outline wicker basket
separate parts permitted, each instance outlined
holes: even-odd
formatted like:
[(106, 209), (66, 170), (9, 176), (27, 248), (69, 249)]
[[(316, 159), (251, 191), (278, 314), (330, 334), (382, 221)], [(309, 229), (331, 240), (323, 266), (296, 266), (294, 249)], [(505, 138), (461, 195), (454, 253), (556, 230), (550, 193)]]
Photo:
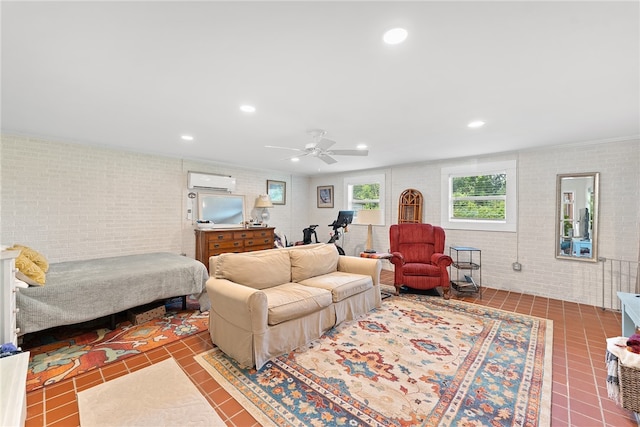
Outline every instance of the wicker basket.
[(618, 363), (618, 375), (620, 391), (620, 399), (623, 408), (636, 412), (640, 412), (640, 370), (630, 367), (622, 365), (622, 363)]

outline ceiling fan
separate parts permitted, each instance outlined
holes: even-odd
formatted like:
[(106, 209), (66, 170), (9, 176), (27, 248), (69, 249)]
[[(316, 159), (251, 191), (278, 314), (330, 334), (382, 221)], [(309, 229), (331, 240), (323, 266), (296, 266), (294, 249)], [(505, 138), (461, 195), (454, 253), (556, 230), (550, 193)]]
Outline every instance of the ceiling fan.
[(299, 152), (300, 153), (288, 159), (292, 159), (310, 155), (318, 158), (328, 164), (333, 164), (337, 162), (337, 160), (330, 156), (337, 155), (362, 156), (368, 156), (368, 150), (329, 150), (336, 142), (332, 140), (325, 138), (326, 130), (314, 129), (307, 132), (313, 137), (313, 142), (307, 143), (303, 149), (268, 145), (264, 147), (270, 148), (283, 149)]

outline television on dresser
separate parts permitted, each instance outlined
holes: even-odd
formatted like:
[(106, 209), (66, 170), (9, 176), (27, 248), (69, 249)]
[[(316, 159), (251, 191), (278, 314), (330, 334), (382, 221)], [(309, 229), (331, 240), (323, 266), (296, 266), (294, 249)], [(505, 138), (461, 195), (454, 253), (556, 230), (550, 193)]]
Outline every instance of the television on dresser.
[(245, 215), (245, 199), (244, 195), (221, 194), (217, 194), (198, 192), (198, 227), (203, 229), (212, 228), (238, 228), (243, 226)]

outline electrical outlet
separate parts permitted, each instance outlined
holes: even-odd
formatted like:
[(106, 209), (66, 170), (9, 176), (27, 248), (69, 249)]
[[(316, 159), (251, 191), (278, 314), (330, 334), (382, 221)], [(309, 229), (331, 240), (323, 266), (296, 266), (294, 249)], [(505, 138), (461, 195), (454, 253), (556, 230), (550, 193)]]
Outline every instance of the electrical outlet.
[(516, 271), (521, 271), (522, 269), (522, 265), (518, 262), (514, 262), (512, 265), (513, 270)]

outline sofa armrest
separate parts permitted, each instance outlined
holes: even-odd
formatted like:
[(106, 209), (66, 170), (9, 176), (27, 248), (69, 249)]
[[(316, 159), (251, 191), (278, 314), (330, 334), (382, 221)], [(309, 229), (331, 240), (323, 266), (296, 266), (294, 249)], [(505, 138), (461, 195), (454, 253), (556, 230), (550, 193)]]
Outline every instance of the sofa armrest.
[(349, 256), (340, 256), (338, 259), (338, 271), (372, 276), (373, 286), (379, 286), (380, 282), (380, 275), (382, 268), (382, 264), (380, 260), (376, 259), (364, 258)]
[(210, 277), (213, 277), (215, 274), (215, 272), (218, 260), (219, 260), (218, 256), (211, 256), (209, 259), (209, 273)]
[(230, 323), (247, 331), (251, 331), (254, 333), (262, 333), (267, 330), (268, 310), (267, 298), (264, 292), (256, 289), (238, 284), (225, 279), (217, 279), (212, 277), (206, 281), (207, 293), (211, 303), (211, 310)]

